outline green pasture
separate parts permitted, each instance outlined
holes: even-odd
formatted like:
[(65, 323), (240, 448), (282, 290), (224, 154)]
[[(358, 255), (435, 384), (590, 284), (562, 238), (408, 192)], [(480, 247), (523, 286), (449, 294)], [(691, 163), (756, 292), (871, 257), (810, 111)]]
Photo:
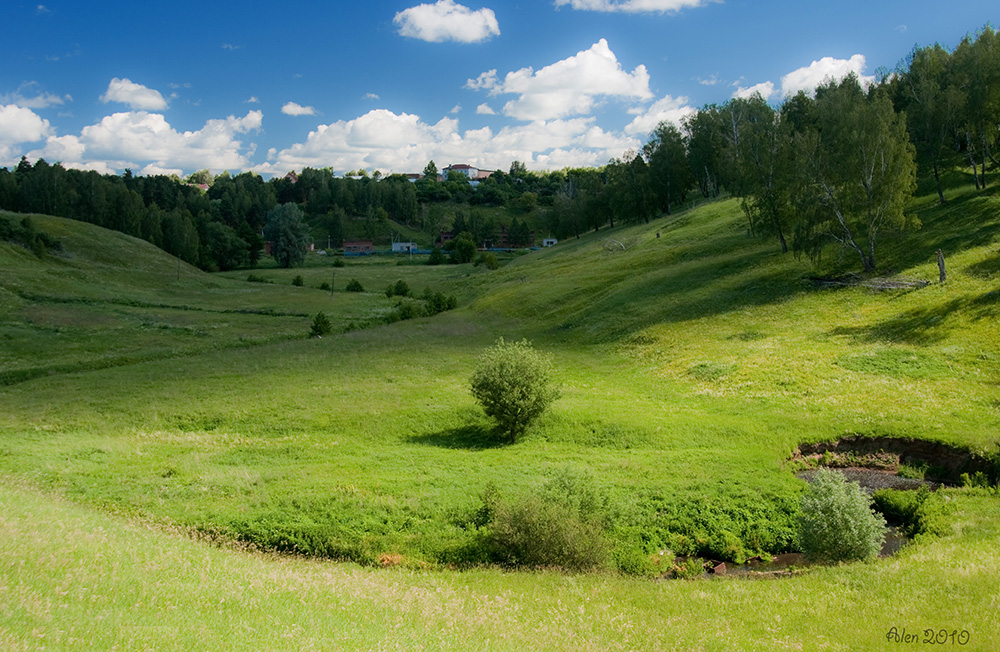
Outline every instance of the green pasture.
[[(801, 487), (788, 459), (799, 444), (855, 434), (929, 439), (996, 456), (1000, 429), (1000, 198), (955, 190), (948, 204), (913, 202), (924, 229), (886, 247), (886, 263), (905, 283), (892, 290), (818, 282), (844, 276), (835, 252), (818, 266), (779, 251), (776, 243), (748, 236), (736, 201), (719, 201), (641, 226), (604, 230), (510, 259), (496, 272), (467, 265), (398, 265), (395, 258), (348, 259), (342, 268), (317, 255), (304, 268), (244, 270), (208, 276), (136, 240), (80, 223), (38, 216), (37, 227), (62, 241), (63, 252), (39, 257), (18, 246), (0, 242), (0, 499), (3, 503), (0, 590), (0, 641), (14, 649), (66, 649), (82, 638), (91, 608), (109, 622), (92, 649), (195, 646), (222, 649), (469, 649), (896, 649), (883, 638), (891, 628), (969, 630), (967, 649), (996, 649), (1000, 577), (996, 494), (955, 488), (940, 495), (942, 536), (925, 535), (891, 560), (828, 568), (774, 581), (656, 581), (611, 570), (584, 576), (491, 570), (473, 565), (479, 533), (470, 522), (489, 483), (508, 496), (531, 492), (562, 469), (586, 472), (616, 508), (615, 559), (644, 559), (654, 569), (675, 551), (713, 551), (742, 556), (786, 551)], [(563, 396), (515, 446), (498, 441), (467, 391), (477, 354), (500, 336), (528, 339), (553, 356)], [(398, 280), (460, 297), (458, 310), (392, 324), (372, 325), (394, 305), (383, 289)], [(189, 540), (191, 535), (310, 553), (362, 566), (256, 553)], [(312, 314), (330, 315), (336, 332), (319, 340), (306, 338)], [(945, 251), (949, 280), (938, 284), (937, 248)], [(351, 277), (364, 284), (364, 294), (341, 291)], [(249, 284), (251, 272), (271, 282)], [(317, 288), (333, 279), (333, 293)]]

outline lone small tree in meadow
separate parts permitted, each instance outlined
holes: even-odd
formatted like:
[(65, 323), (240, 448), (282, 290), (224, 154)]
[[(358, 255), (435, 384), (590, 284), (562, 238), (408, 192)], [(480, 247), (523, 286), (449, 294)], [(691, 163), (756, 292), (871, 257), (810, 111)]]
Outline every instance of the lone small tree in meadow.
[(471, 381), (471, 391), (488, 416), (495, 420), (500, 431), (506, 433), (513, 444), (560, 394), (553, 380), (553, 366), (550, 357), (536, 351), (528, 341), (523, 339), (519, 342), (508, 342), (501, 338), (481, 354)]
[(310, 333), (310, 337), (321, 337), (328, 334), (332, 331), (332, 324), (327, 316), (322, 312), (318, 312), (315, 316), (312, 323)]
[(825, 562), (858, 561), (872, 559), (881, 551), (886, 529), (885, 519), (871, 508), (872, 500), (856, 482), (847, 482), (841, 473), (821, 467), (817, 472), (803, 500), (799, 523), (798, 542), (800, 548), (809, 560)]

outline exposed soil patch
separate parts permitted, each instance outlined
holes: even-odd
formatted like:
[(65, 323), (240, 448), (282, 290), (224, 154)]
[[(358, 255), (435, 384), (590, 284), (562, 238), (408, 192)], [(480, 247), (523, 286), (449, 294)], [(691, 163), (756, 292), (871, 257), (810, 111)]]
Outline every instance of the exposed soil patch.
[[(837, 470), (850, 482), (856, 482), (870, 494), (883, 489), (908, 490), (916, 490), (923, 486), (927, 486), (932, 489), (936, 489), (941, 484), (939, 483), (923, 479), (900, 477), (895, 470), (876, 469), (861, 467), (838, 467)], [(800, 478), (810, 481), (817, 471), (816, 469), (808, 469), (795, 474)]]
[(872, 486), (876, 488), (904, 488), (889, 485), (877, 486), (884, 482), (893, 483), (907, 479), (889, 480), (883, 477), (896, 473), (903, 464), (924, 469), (924, 479), (933, 483), (950, 484), (954, 485), (961, 484), (963, 474), (973, 475), (981, 472), (994, 484), (1000, 471), (1000, 459), (986, 457), (965, 449), (937, 442), (905, 438), (879, 437), (867, 437), (852, 435), (835, 441), (801, 445), (792, 459), (810, 460), (818, 464), (852, 470), (858, 477), (846, 474), (850, 480), (861, 481), (862, 486)]

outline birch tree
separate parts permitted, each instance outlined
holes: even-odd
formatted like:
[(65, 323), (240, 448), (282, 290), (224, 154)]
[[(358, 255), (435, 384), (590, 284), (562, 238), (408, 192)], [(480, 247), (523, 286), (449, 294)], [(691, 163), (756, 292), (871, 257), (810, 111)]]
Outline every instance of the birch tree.
[(864, 273), (874, 272), (877, 266), (877, 242), (889, 230), (919, 227), (919, 222), (905, 214), (905, 206), (916, 187), (915, 152), (907, 134), (904, 116), (897, 114), (885, 91), (879, 90), (866, 94), (853, 74), (840, 82), (831, 82), (817, 89), (816, 101), (817, 127), (796, 135), (797, 164), (802, 181), (797, 184), (793, 201), (799, 213), (795, 247), (817, 259), (827, 244), (836, 243), (860, 260)]

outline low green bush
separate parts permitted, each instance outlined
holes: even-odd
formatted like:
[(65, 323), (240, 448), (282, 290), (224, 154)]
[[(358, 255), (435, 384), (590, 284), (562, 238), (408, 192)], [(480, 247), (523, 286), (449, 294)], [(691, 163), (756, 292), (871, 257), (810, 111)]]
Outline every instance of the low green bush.
[(432, 250), (427, 260), (427, 264), (432, 266), (435, 265), (440, 265), (446, 262), (446, 258), (443, 252), (439, 247), (435, 246)]
[(483, 526), (483, 548), (492, 561), (513, 566), (534, 567), (555, 567), (573, 570), (582, 570), (611, 567), (612, 549), (607, 536), (609, 521), (608, 500), (589, 474), (566, 469), (552, 476), (534, 493), (503, 495), (491, 484), (483, 494), (483, 503), (474, 520)]
[(900, 532), (911, 538), (924, 534), (931, 535), (940, 535), (944, 533), (942, 526), (941, 514), (943, 503), (937, 495), (925, 486), (916, 491), (907, 491), (886, 489), (875, 492), (873, 496), (874, 506), (886, 519), (891, 524), (899, 528)]
[(332, 331), (332, 325), (328, 317), (322, 312), (318, 312), (313, 319), (310, 332), (310, 337), (321, 337), (328, 334)]
[(394, 284), (390, 284), (385, 291), (386, 296), (390, 298), (395, 296), (402, 297), (411, 297), (412, 293), (411, 290), (406, 282), (402, 280), (397, 280)]
[(489, 270), (495, 270), (499, 268), (499, 261), (496, 255), (491, 252), (481, 252), (476, 258), (473, 266), (484, 266)]
[(886, 525), (885, 518), (871, 509), (872, 500), (860, 487), (858, 483), (846, 481), (841, 473), (820, 467), (816, 473), (807, 492), (803, 498), (802, 509), (799, 519), (798, 544), (803, 553), (812, 561), (827, 562), (856, 561), (872, 559), (878, 555), (885, 537)]
[(499, 430), (506, 434), (513, 444), (559, 395), (559, 391), (554, 382), (554, 370), (550, 357), (537, 352), (527, 340), (516, 342), (506, 342), (501, 336), (493, 346), (486, 349), (480, 357), (470, 382), (472, 394), (481, 405), (485, 413), (495, 421)]
[(349, 292), (364, 292), (364, 289), (361, 283), (356, 279), (352, 278), (347, 284), (345, 289)]
[(457, 299), (452, 295), (447, 296), (438, 291), (432, 291), (428, 287), (420, 298), (426, 303), (426, 314), (432, 315), (449, 310), (451, 310), (457, 307)]
[(62, 242), (50, 236), (45, 232), (36, 228), (34, 223), (29, 217), (25, 217), (18, 223), (9, 218), (0, 218), (0, 240), (12, 242), (20, 244), (31, 250), (37, 256), (41, 256), (49, 251), (62, 251)]
[(797, 494), (781, 492), (760, 492), (725, 486), (708, 488), (704, 494), (683, 500), (659, 498), (643, 499), (638, 512), (651, 515), (639, 523), (640, 530), (649, 534), (651, 542), (670, 548), (679, 555), (696, 556), (739, 564), (754, 556), (775, 554), (792, 550), (795, 545), (800, 500)]
[(425, 312), (423, 303), (417, 300), (409, 299), (405, 299), (391, 312), (392, 321), (398, 321), (417, 318), (424, 316)]

